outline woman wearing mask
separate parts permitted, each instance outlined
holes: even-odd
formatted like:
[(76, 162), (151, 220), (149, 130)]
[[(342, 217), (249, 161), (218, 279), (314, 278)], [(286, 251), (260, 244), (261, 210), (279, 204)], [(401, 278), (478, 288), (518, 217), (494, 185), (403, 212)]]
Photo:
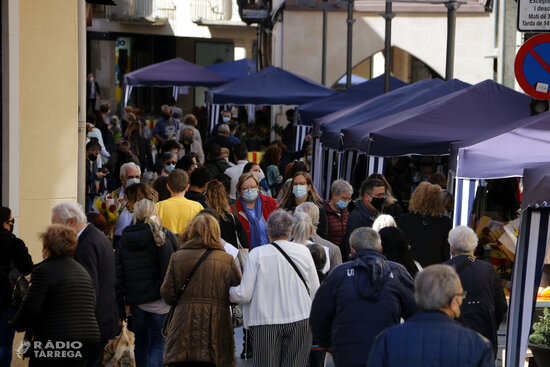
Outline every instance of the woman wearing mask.
[(346, 232), (347, 221), (349, 216), (348, 205), (352, 198), (353, 192), (353, 188), (346, 180), (335, 180), (331, 186), (331, 199), (324, 202), (324, 208), (327, 214), (328, 226), (327, 240), (340, 247), (341, 242)]
[(288, 210), (293, 212), (297, 206), (306, 201), (315, 203), (319, 208), (319, 224), (317, 228), (317, 234), (321, 237), (325, 239), (327, 238), (328, 224), (327, 214), (325, 210), (323, 201), (315, 189), (310, 175), (306, 172), (301, 171), (294, 174), (291, 184), (291, 190), (287, 190), (281, 200), (280, 204), (281, 208)]
[(248, 238), (241, 222), (231, 212), (226, 191), (222, 183), (216, 180), (212, 180), (207, 186), (205, 194), (206, 203), (208, 207), (215, 211), (219, 218), (221, 237), (224, 241), (236, 247), (240, 243), (243, 248), (248, 248)]
[(168, 176), (171, 171), (176, 167), (177, 161), (177, 154), (172, 152), (167, 152), (162, 155), (162, 170), (160, 176)]
[(378, 179), (384, 183), (385, 191), (385, 198), (384, 202), (382, 206), (381, 213), (391, 215), (396, 221), (400, 217), (403, 212), (403, 210), (397, 200), (392, 193), (392, 189), (389, 183), (383, 175), (379, 173), (375, 173), (370, 175), (367, 179)]
[[(229, 303), (229, 287), (240, 284), (241, 274), (232, 256), (226, 252), (220, 242), (220, 228), (215, 218), (208, 214), (198, 214), (190, 223), (180, 239), (180, 249), (172, 255), (161, 289), (161, 296), (168, 305), (177, 301), (173, 317), (168, 327), (166, 341), (164, 364), (168, 366), (235, 366), (235, 350)], [(182, 287), (186, 279), (201, 257), (207, 254), (193, 274), (179, 300), (174, 300), (175, 296)]]
[(450, 259), (450, 247), (448, 241), (448, 234), (452, 227), (451, 219), (446, 217), (441, 195), (441, 187), (427, 182), (421, 182), (412, 194), (409, 203), (409, 213), (403, 214), (397, 221), (398, 228), (402, 230), (411, 247), (410, 251), (414, 259), (419, 262), (423, 268), (433, 264), (440, 264)]
[(250, 172), (259, 180), (259, 192), (264, 195), (268, 196), (272, 196), (267, 181), (263, 172), (258, 164), (254, 162), (249, 162), (244, 166), (242, 174)]
[(278, 203), (272, 198), (259, 193), (259, 180), (250, 172), (241, 175), (237, 183), (237, 191), (240, 197), (237, 200), (231, 207), (233, 214), (237, 215), (247, 234), (249, 246), (250, 250), (258, 246), (269, 243), (266, 227), (267, 220), (272, 212), (278, 209)]
[(160, 298), (160, 288), (165, 276), (170, 257), (177, 245), (175, 235), (162, 226), (155, 203), (147, 198), (135, 202), (133, 224), (124, 229), (116, 254), (116, 283), (115, 290), (120, 315), (125, 315), (125, 306), (129, 304), (132, 317), (132, 328), (135, 333), (135, 354), (137, 366), (145, 366), (158, 367), (162, 366), (165, 340), (161, 332), (166, 315), (170, 307)]

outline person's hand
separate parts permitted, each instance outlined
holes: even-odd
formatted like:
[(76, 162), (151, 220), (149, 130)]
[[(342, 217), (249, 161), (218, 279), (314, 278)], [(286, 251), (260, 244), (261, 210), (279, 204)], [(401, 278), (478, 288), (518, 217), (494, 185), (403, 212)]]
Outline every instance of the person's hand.
[(99, 180), (105, 177), (107, 175), (103, 172), (99, 171), (100, 172), (96, 172), (96, 176), (98, 180)]

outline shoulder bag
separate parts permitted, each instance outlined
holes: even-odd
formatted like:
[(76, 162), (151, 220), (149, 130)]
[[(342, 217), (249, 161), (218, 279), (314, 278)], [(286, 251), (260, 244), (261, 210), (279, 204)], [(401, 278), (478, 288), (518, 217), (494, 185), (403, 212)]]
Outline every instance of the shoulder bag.
[(200, 265), (212, 251), (211, 249), (207, 249), (199, 259), (190, 272), (185, 280), (181, 288), (175, 296), (173, 300), (169, 311), (165, 319), (162, 330), (162, 334), (165, 338), (167, 336), (167, 332), (176, 307), (188, 284), (190, 280)]
[(303, 276), (296, 265), (292, 260), (280, 247), (280, 246), (273, 242), (274, 243), (271, 243), (286, 259), (290, 264), (296, 272), (299, 277), (303, 283), (307, 291), (308, 295), (310, 295), (311, 296), (309, 287), (308, 286)]

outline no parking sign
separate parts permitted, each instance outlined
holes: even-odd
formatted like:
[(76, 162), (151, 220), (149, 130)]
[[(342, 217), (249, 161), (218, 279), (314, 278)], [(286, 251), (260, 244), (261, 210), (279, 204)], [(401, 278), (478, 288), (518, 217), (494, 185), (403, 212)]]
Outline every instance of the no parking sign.
[(550, 34), (541, 34), (528, 39), (522, 46), (516, 55), (515, 64), (515, 73), (516, 79), (523, 90), (529, 95), (537, 99), (550, 99)]

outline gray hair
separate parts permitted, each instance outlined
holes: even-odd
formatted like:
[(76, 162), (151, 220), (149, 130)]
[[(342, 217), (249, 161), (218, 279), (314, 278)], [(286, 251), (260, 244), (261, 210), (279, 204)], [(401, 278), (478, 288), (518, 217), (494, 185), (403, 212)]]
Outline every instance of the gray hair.
[(307, 201), (297, 206), (295, 210), (295, 213), (304, 213), (308, 215), (311, 219), (313, 226), (316, 228), (319, 223), (319, 207), (315, 204), (312, 202)]
[(337, 180), (332, 183), (331, 187), (331, 191), (332, 195), (334, 195), (338, 196), (344, 193), (354, 194), (353, 193), (353, 188), (347, 181), (343, 180)]
[(291, 234), (294, 242), (302, 244), (306, 244), (314, 230), (314, 227), (311, 218), (307, 213), (295, 211), (295, 217), (297, 220), (294, 225), (292, 229), (292, 233)]
[(230, 132), (229, 126), (226, 124), (221, 124), (218, 128), (218, 134), (229, 134)]
[(454, 253), (457, 254), (464, 253), (462, 254), (469, 253), (474, 251), (478, 244), (478, 239), (474, 231), (470, 228), (466, 226), (457, 226), (450, 231), (448, 236), (448, 240), (451, 247)]
[(378, 232), (381, 229), (387, 227), (397, 227), (396, 223), (394, 219), (391, 215), (385, 214), (380, 214), (375, 220), (372, 226), (372, 228)]
[(133, 223), (135, 224), (142, 221), (149, 225), (154, 238), (155, 244), (159, 247), (163, 246), (165, 242), (165, 234), (162, 230), (162, 223), (160, 218), (158, 215), (158, 208), (152, 200), (146, 199), (141, 199), (135, 203), (134, 208), (134, 214)]
[(266, 224), (267, 233), (272, 240), (283, 239), (287, 239), (290, 237), (294, 222), (292, 215), (287, 212), (280, 209), (275, 211), (270, 215)]
[(369, 227), (359, 227), (352, 232), (349, 239), (350, 246), (356, 251), (365, 250), (371, 250), (380, 251), (381, 247), (381, 240), (379, 234), (373, 229)]
[(168, 161), (170, 159), (176, 159), (177, 161), (177, 154), (173, 152), (164, 152), (162, 155), (162, 161)]
[(87, 223), (87, 218), (83, 208), (80, 204), (74, 201), (67, 201), (58, 204), (52, 208), (52, 215), (57, 215), (57, 216), (61, 222), (66, 223), (70, 219), (74, 218), (76, 223)]
[(428, 266), (417, 274), (415, 284), (415, 299), (418, 306), (421, 311), (436, 311), (448, 306), (452, 299), (452, 297), (458, 293), (460, 286), (460, 280), (454, 268), (448, 265), (437, 264)]
[(137, 169), (141, 177), (141, 167), (133, 162), (127, 162), (129, 163), (124, 163), (120, 168), (120, 179), (126, 179), (127, 175), (127, 170), (132, 167)]

